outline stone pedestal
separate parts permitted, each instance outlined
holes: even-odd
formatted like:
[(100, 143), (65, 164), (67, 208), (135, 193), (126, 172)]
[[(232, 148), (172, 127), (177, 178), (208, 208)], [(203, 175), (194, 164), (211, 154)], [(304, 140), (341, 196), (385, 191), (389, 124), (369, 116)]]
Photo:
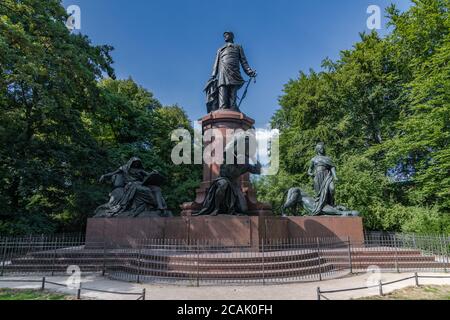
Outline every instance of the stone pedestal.
[[(253, 128), (255, 121), (249, 117), (242, 113), (233, 111), (223, 110), (211, 113), (199, 120), (202, 127), (203, 134), (208, 130), (215, 129), (220, 130), (225, 139), (224, 148), (228, 142), (226, 139), (226, 134), (228, 129), (236, 130), (240, 129), (245, 131)], [(220, 169), (220, 164), (203, 164), (203, 180), (199, 189), (196, 190), (196, 199), (192, 202), (181, 205), (182, 212), (181, 216), (191, 216), (202, 209), (202, 205), (206, 197), (207, 192), (213, 181), (219, 177)], [(256, 193), (250, 182), (250, 175), (246, 174), (241, 177), (241, 186), (242, 190), (246, 196), (249, 210), (249, 215), (254, 216), (273, 216), (271, 204), (267, 204), (259, 203), (256, 198)], [(207, 143), (204, 147), (208, 147)]]
[(247, 246), (257, 248), (262, 240), (274, 240), (278, 241), (310, 238), (337, 238), (362, 243), (364, 239), (362, 217), (255, 217), (216, 216), (216, 217), (204, 216), (200, 217), (152, 218), (115, 218), (111, 219), (99, 218), (93, 218), (88, 220), (86, 239), (86, 244), (91, 245), (102, 243), (115, 247), (134, 247), (141, 239), (176, 241), (182, 241), (186, 243), (194, 243), (198, 241), (210, 241), (218, 245), (233, 246)]

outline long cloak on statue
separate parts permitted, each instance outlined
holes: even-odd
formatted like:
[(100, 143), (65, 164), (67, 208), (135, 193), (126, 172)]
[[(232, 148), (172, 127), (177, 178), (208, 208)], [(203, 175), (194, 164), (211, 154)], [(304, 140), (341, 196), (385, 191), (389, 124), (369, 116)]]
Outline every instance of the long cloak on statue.
[(314, 215), (320, 215), (322, 212), (325, 206), (330, 205), (328, 206), (334, 207), (334, 196), (332, 191), (331, 186), (334, 181), (332, 170), (335, 166), (333, 162), (330, 157), (324, 156), (317, 156), (312, 159), (315, 168), (321, 167), (321, 170), (316, 170), (314, 180), (314, 188), (316, 195), (316, 203), (314, 211), (311, 213)]
[(206, 103), (207, 107), (207, 112), (210, 113), (218, 110), (219, 108), (219, 95), (218, 80), (214, 79), (208, 82), (204, 90), (206, 94), (207, 99)]
[[(139, 158), (134, 157), (129, 160), (126, 165), (122, 166), (117, 170), (118, 174), (113, 177), (113, 181), (115, 188), (111, 194), (111, 199), (109, 203), (98, 208), (95, 213), (102, 215), (111, 217), (118, 216), (137, 216), (157, 210), (166, 209), (166, 203), (162, 196), (160, 187), (164, 181), (164, 177), (155, 171), (148, 173), (142, 168), (142, 164)], [(139, 164), (137, 168), (132, 165)]]
[(241, 189), (240, 182), (240, 177), (247, 173), (260, 174), (260, 171), (257, 166), (246, 164), (241, 165), (237, 164), (224, 165), (221, 166), (219, 178), (215, 180), (209, 189), (201, 211), (197, 215), (210, 215), (217, 211), (218, 214), (229, 215), (233, 215), (246, 214), (248, 210), (247, 202), (244, 194)]

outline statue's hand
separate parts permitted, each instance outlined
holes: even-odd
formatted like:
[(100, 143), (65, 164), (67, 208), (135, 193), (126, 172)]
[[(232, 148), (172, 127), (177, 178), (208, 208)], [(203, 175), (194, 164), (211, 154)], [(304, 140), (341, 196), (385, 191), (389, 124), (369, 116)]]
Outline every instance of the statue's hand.
[(256, 70), (252, 70), (249, 75), (250, 77), (255, 78), (256, 78), (258, 74), (257, 74)]

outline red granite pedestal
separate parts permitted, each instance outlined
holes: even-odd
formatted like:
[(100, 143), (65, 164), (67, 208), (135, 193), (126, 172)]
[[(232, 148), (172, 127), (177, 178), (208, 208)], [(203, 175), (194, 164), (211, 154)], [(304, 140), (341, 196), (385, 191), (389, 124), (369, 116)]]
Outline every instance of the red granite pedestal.
[[(227, 130), (232, 129), (236, 130), (240, 129), (245, 131), (253, 128), (255, 121), (249, 117), (242, 113), (233, 111), (222, 110), (211, 113), (199, 120), (202, 127), (203, 134), (208, 130), (216, 129), (220, 131), (225, 139), (224, 146), (228, 143), (227, 138)], [(203, 180), (199, 189), (196, 190), (196, 199), (192, 202), (186, 203), (181, 206), (182, 211), (181, 215), (188, 217), (201, 210), (208, 190), (214, 180), (219, 177), (220, 169), (220, 164), (203, 164)], [(272, 216), (273, 214), (271, 205), (258, 202), (256, 198), (256, 193), (251, 184), (250, 179), (250, 175), (246, 174), (241, 177), (241, 188), (246, 197), (249, 210), (248, 214), (251, 216)], [(209, 145), (207, 142), (205, 148)]]
[(191, 243), (198, 241), (214, 241), (215, 244), (258, 247), (262, 240), (283, 240), (307, 238), (337, 238), (345, 240), (349, 238), (356, 242), (362, 242), (364, 238), (362, 219), (357, 217), (255, 217), (218, 216), (214, 217), (205, 216), (200, 217), (152, 218), (115, 218), (111, 219), (99, 218), (93, 218), (88, 220), (86, 243), (106, 243), (111, 246), (124, 247), (133, 247), (140, 239), (169, 240), (176, 240)]

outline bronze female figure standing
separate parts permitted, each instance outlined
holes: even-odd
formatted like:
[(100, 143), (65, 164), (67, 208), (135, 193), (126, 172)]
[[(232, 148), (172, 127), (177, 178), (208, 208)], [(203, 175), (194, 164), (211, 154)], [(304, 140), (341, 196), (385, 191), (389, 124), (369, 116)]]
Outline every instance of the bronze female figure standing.
[(332, 160), (326, 155), (324, 143), (320, 143), (315, 147), (316, 155), (311, 161), (311, 165), (307, 173), (314, 178), (314, 188), (316, 195), (316, 204), (312, 215), (320, 215), (324, 207), (328, 205), (334, 208), (335, 204), (334, 196), (335, 194), (335, 184), (338, 180), (336, 172), (336, 168)]

